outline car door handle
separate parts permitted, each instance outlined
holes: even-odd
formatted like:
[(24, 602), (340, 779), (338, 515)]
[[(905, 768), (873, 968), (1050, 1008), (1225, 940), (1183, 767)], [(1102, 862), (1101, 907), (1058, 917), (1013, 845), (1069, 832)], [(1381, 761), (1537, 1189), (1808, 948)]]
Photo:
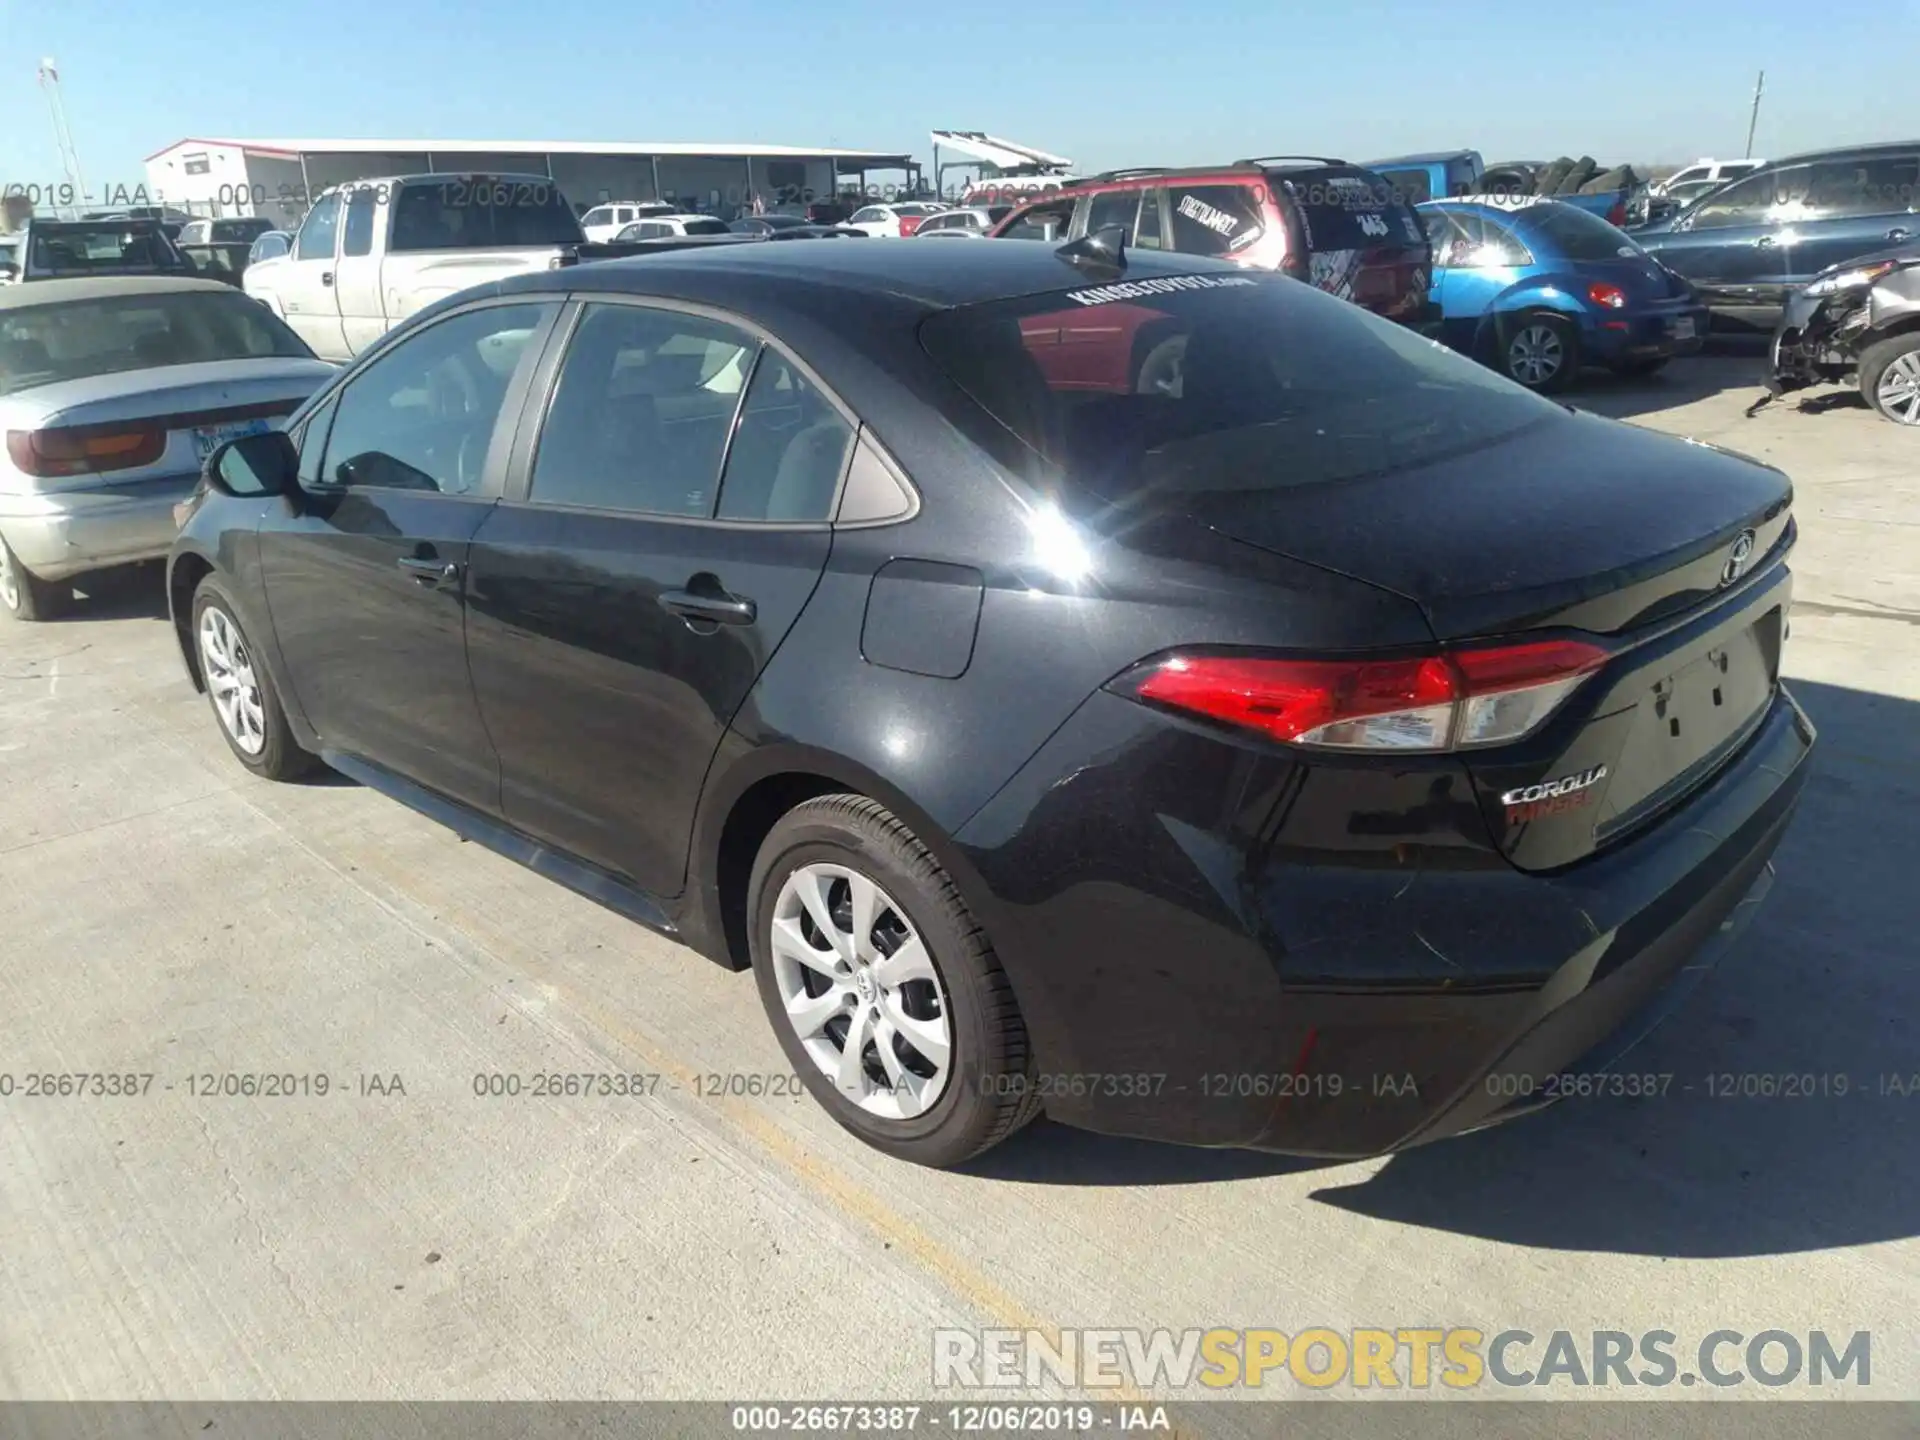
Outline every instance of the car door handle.
[(1886, 239), (1893, 242), (1901, 242), (1907, 240), (1911, 233), (1906, 227), (1896, 227), (1889, 230), (1886, 234)]
[(1776, 243), (1775, 237), (1769, 235), (1757, 238), (1753, 243), (1756, 248), (1772, 248)]
[(320, 276), (320, 281), (323, 286), (330, 287), (334, 284), (334, 273), (330, 271), (326, 272), (322, 272)]
[(689, 622), (705, 621), (722, 624), (744, 625), (753, 623), (757, 615), (755, 601), (721, 592), (717, 593), (687, 589), (662, 592), (657, 599), (663, 608)]
[(422, 585), (436, 586), (457, 580), (461, 569), (457, 563), (437, 559), (407, 556), (400, 558), (397, 563), (400, 569), (409, 574)]

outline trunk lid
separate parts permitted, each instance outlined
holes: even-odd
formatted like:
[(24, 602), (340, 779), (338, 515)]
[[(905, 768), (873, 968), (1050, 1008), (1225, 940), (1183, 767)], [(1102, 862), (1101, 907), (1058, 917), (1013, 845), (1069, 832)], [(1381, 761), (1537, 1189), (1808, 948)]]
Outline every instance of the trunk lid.
[(1462, 753), (1480, 809), (1498, 846), (1522, 869), (1552, 869), (1572, 863), (1655, 820), (1711, 777), (1757, 728), (1775, 694), (1791, 581), (1782, 560), (1793, 539), (1790, 481), (1776, 470), (1733, 454), (1593, 417), (1570, 416), (1528, 428), (1487, 448), (1418, 469), (1252, 497), (1209, 494), (1196, 517), (1231, 537), (1381, 586), (1419, 604), (1438, 638), (1448, 642), (1571, 630), (1608, 638), (1614, 653), (1537, 732), (1518, 743)]
[(1183, 497), (1198, 519), (1234, 538), (1382, 586), (1419, 603), (1440, 640), (1453, 641), (1553, 626), (1618, 636), (1688, 609), (1716, 593), (1729, 548), (1745, 528), (1756, 532), (1749, 569), (1779, 541), (1788, 524), (1792, 485), (1783, 473), (1731, 452), (1577, 412), (1550, 417), (1484, 446), (1428, 465), (1319, 484), (1258, 491), (1210, 491)]

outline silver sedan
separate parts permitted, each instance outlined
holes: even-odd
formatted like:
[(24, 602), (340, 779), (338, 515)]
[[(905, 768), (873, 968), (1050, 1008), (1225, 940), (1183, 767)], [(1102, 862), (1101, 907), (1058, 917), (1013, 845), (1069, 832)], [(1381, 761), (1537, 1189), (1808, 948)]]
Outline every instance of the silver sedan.
[(35, 281), (0, 289), (0, 428), (6, 443), (0, 458), (0, 605), (18, 619), (45, 619), (67, 606), (73, 580), (90, 572), (165, 557), (176, 532), (172, 508), (193, 492), (204, 457), (226, 439), (277, 425), (335, 371), (262, 305), (223, 283), (202, 279), (124, 276)]

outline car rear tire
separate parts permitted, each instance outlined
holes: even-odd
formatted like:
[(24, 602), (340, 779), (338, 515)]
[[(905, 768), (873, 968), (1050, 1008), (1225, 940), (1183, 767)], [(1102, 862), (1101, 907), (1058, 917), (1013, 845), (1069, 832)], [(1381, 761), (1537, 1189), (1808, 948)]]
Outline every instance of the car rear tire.
[(48, 581), (34, 575), (21, 564), (4, 540), (0, 538), (0, 603), (14, 618), (24, 621), (38, 621), (56, 618), (71, 607), (72, 588), (65, 584)]
[(213, 575), (199, 582), (192, 609), (192, 632), (201, 675), (220, 732), (237, 759), (252, 773), (271, 780), (292, 780), (314, 768), (318, 760), (295, 742), (271, 679), (240, 623), (233, 602)]
[(1580, 367), (1578, 334), (1574, 326), (1560, 316), (1537, 310), (1506, 320), (1499, 333), (1498, 364), (1503, 373), (1516, 382), (1539, 393), (1555, 393), (1568, 387)]
[(807, 1088), (839, 1124), (867, 1143), (897, 1158), (936, 1168), (956, 1166), (999, 1144), (1035, 1117), (1040, 1108), (1027, 1035), (1011, 986), (986, 934), (966, 906), (950, 876), (907, 826), (871, 798), (836, 793), (810, 800), (778, 820), (760, 847), (748, 890), (751, 959), (763, 1004), (784, 1052)]
[(1920, 331), (1913, 331), (1876, 342), (1861, 353), (1858, 369), (1860, 391), (1870, 405), (1885, 418), (1906, 426), (1920, 426)]

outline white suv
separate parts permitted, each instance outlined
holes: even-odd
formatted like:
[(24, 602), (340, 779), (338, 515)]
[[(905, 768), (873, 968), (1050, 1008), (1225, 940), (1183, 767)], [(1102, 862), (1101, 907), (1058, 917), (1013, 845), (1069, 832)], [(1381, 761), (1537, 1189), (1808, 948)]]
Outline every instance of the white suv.
[(591, 242), (604, 242), (613, 240), (625, 227), (639, 220), (674, 213), (675, 207), (666, 202), (610, 202), (592, 208), (581, 217), (581, 226), (586, 239)]
[(1767, 162), (1763, 159), (1715, 160), (1709, 157), (1702, 157), (1649, 188), (1655, 195), (1668, 193), (1674, 186), (1699, 181), (1710, 181), (1716, 184), (1745, 176), (1763, 167)]

